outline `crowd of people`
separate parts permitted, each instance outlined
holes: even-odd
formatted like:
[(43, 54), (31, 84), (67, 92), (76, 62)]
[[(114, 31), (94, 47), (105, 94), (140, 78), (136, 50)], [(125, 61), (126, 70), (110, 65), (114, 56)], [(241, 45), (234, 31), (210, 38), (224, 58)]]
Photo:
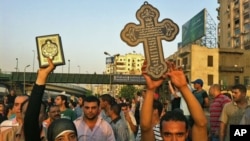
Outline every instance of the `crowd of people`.
[[(48, 67), (40, 68), (30, 96), (24, 95), (15, 95), (15, 91), (11, 90), (10, 94), (6, 96), (4, 101), (0, 103), (0, 141), (173, 141), (205, 141), (209, 140), (214, 141), (229, 141), (229, 127), (233, 124), (250, 124), (250, 115), (249, 108), (250, 102), (247, 98), (246, 94), (247, 90), (244, 85), (239, 84), (232, 87), (232, 98), (222, 94), (219, 83), (211, 85), (207, 93), (203, 88), (203, 80), (199, 79), (192, 81), (193, 87), (189, 84), (189, 80), (184, 74), (181, 68), (177, 68), (172, 62), (167, 62), (168, 70), (161, 78), (156, 80), (151, 78), (146, 71), (147, 64), (145, 61), (142, 67), (142, 74), (146, 81), (146, 88), (136, 93), (134, 99), (117, 99), (109, 94), (105, 94), (98, 96), (80, 96), (77, 101), (68, 100), (68, 97), (64, 95), (57, 95), (54, 100), (50, 99), (47, 103), (42, 100), (46, 84), (47, 77), (55, 68), (51, 59), (47, 59), (49, 63)], [(168, 81), (169, 91), (172, 95), (172, 109), (166, 109), (160, 100), (160, 96), (156, 91), (166, 79)], [(207, 118), (203, 108), (209, 108), (209, 116)]]

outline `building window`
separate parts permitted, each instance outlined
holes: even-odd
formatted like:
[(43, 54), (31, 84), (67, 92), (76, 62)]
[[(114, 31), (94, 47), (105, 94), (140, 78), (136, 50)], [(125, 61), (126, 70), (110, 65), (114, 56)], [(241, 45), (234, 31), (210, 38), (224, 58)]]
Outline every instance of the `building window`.
[(249, 18), (249, 13), (244, 15), (244, 20), (248, 20), (250, 17)]
[(239, 48), (240, 46), (239, 47), (240, 43), (239, 45), (240, 41), (239, 38), (236, 38), (234, 41), (235, 48)]
[(234, 76), (234, 83), (235, 85), (240, 84), (240, 77), (238, 76)]
[(182, 61), (184, 62), (181, 64), (187, 65), (188, 63), (188, 58), (186, 57), (185, 59), (184, 57)]
[(246, 76), (245, 78), (244, 76), (244, 85), (246, 86), (250, 86), (250, 76)]
[(179, 58), (177, 61), (177, 66), (180, 66), (181, 65), (180, 60)]
[(249, 4), (247, 2), (246, 4), (245, 2), (244, 7), (245, 10), (249, 8)]
[(213, 56), (208, 56), (207, 61), (207, 66), (209, 67), (213, 67)]
[(235, 26), (239, 25), (239, 19), (238, 19), (236, 20), (235, 21)]
[(250, 50), (250, 45), (248, 45), (246, 46), (245, 47), (246, 50)]
[(234, 3), (235, 5), (239, 4), (239, 0), (235, 0)]
[(208, 85), (212, 85), (214, 83), (213, 80), (213, 75), (210, 75), (209, 73), (208, 78)]
[(235, 85), (240, 84), (240, 77), (239, 76), (235, 76), (234, 79), (234, 83)]
[(235, 28), (235, 32), (234, 35), (239, 35), (240, 33), (240, 29), (238, 27), (236, 30)]
[(246, 31), (250, 30), (250, 23), (246, 23), (245, 25), (244, 23), (244, 27), (245, 31)]

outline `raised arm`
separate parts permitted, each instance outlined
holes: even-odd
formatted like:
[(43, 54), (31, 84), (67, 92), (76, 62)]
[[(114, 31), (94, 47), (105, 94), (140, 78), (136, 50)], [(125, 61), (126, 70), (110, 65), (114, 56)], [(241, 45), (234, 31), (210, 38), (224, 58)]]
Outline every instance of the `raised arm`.
[(141, 136), (141, 140), (144, 141), (154, 141), (155, 139), (155, 138), (151, 121), (152, 121), (153, 111), (153, 97), (156, 89), (162, 84), (163, 80), (163, 79), (156, 80), (152, 80), (145, 70), (146, 66), (146, 62), (145, 61), (142, 67), (142, 73), (146, 81), (147, 87), (146, 93), (144, 99), (144, 101), (142, 105), (141, 113), (140, 118)]
[(31, 94), (25, 115), (24, 120), (24, 128), (25, 140), (28, 141), (36, 141), (40, 140), (41, 123), (37, 122), (39, 121), (39, 116), (41, 107), (42, 99), (44, 93), (46, 80), (51, 71), (55, 68), (52, 62), (52, 60), (48, 59), (49, 65), (47, 68), (41, 68), (39, 69), (37, 78), (32, 90)]
[(192, 117), (194, 121), (194, 124), (192, 128), (192, 141), (206, 141), (208, 140), (207, 135), (207, 120), (202, 108), (197, 100), (188, 87), (185, 76), (182, 70), (175, 67), (173, 63), (169, 62), (167, 62), (169, 71), (167, 72), (165, 77), (169, 77), (174, 85), (174, 86), (178, 88), (182, 94), (186, 102)]

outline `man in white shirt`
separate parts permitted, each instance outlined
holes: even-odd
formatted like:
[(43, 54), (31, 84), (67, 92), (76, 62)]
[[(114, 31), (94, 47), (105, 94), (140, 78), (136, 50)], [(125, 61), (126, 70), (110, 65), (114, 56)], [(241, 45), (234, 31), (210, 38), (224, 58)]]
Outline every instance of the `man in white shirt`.
[(84, 102), (83, 109), (83, 116), (78, 118), (74, 121), (77, 130), (78, 136), (78, 141), (115, 141), (114, 133), (113, 132), (112, 128), (108, 122), (104, 120), (100, 115), (99, 117), (100, 109), (100, 102), (98, 98), (94, 96), (87, 96)]
[(14, 110), (15, 116), (16, 114), (15, 118), (14, 118), (10, 120), (6, 120), (2, 122), (0, 126), (1, 128), (0, 132), (2, 132), (7, 129), (9, 129), (13, 127), (18, 126), (22, 124), (23, 124), (23, 117), (21, 111), (21, 104), (28, 99), (28, 96), (26, 95), (20, 95), (22, 96), (17, 96), (14, 101), (13, 112)]
[(136, 120), (133, 114), (129, 109), (128, 107), (129, 107), (126, 103), (122, 103), (120, 104), (121, 108), (121, 117), (125, 119), (127, 124), (129, 128), (129, 132), (130, 136), (129, 141), (134, 141), (135, 139), (135, 134), (137, 130), (137, 127)]

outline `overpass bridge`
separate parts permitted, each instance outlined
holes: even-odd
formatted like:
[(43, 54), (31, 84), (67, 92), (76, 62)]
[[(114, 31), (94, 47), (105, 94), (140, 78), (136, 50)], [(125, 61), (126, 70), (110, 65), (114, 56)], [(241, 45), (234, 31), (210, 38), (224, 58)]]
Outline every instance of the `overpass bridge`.
[[(67, 93), (76, 95), (80, 95), (87, 92), (89, 90), (75, 86), (71, 86), (68, 84), (73, 84), (71, 83), (78, 84), (128, 84), (141, 85), (145, 85), (146, 83), (144, 77), (140, 75), (133, 75), (103, 74), (90, 74), (60, 73), (51, 73), (47, 79), (46, 90), (51, 90), (60, 92), (64, 91)], [(9, 73), (0, 73), (0, 83), (4, 84), (8, 87), (16, 86), (17, 87), (23, 91), (23, 86), (25, 83), (25, 89), (30, 90), (32, 89), (32, 85), (35, 81), (37, 76), (37, 73), (31, 72), (13, 72)]]

